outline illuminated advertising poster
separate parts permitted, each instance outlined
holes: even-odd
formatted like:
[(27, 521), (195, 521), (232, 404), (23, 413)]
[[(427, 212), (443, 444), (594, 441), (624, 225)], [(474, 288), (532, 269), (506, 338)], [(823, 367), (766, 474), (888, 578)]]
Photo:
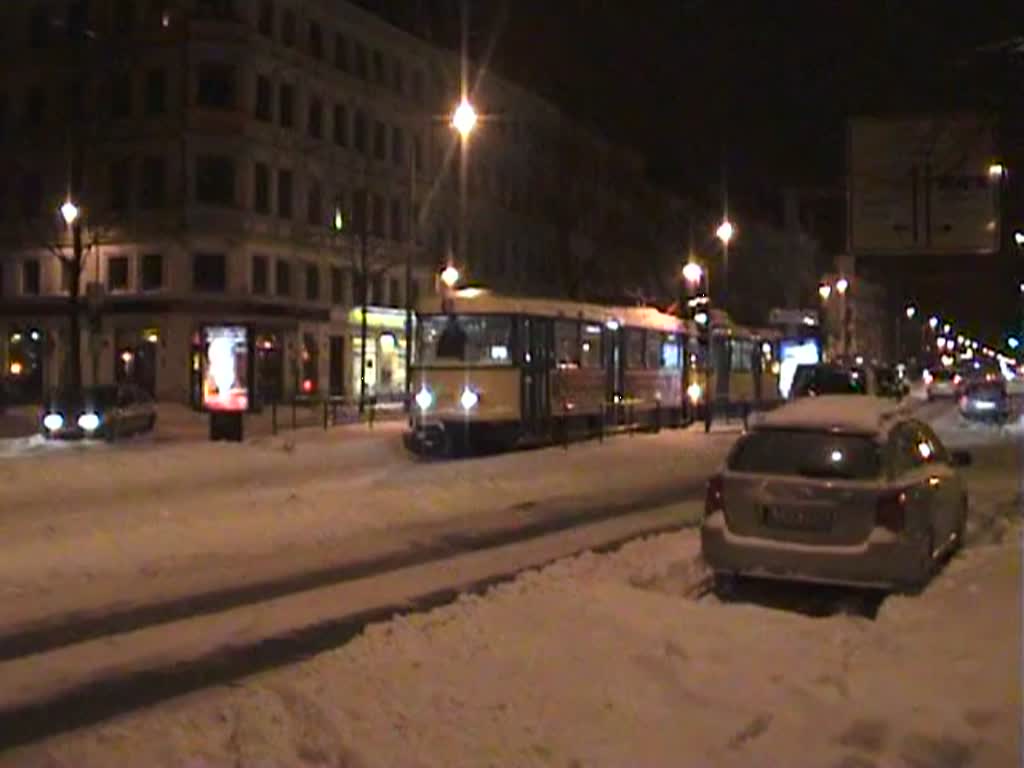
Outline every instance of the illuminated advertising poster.
[(817, 340), (809, 338), (784, 340), (780, 344), (780, 353), (781, 364), (779, 384), (780, 393), (783, 398), (789, 397), (795, 373), (798, 366), (816, 364), (820, 362), (821, 357), (819, 344)]
[(250, 405), (250, 377), (249, 332), (246, 326), (231, 325), (227, 326), (206, 326), (202, 328), (203, 356), (202, 405), (205, 410), (221, 412), (246, 412)]

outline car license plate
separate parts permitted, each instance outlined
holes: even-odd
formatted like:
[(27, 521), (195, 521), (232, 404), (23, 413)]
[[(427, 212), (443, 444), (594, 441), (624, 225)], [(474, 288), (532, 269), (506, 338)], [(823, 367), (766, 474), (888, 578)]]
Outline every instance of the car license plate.
[(832, 516), (829, 510), (812, 509), (797, 507), (765, 507), (763, 511), (763, 519), (766, 526), (778, 528), (802, 530), (829, 530), (832, 526)]

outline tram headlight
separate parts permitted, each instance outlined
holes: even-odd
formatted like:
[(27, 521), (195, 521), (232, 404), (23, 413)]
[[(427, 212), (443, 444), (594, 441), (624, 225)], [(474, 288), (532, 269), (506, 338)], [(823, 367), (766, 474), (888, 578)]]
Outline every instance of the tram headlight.
[(52, 432), (61, 429), (64, 424), (64, 418), (60, 413), (50, 412), (43, 419), (43, 425), (47, 430)]
[(463, 391), (460, 397), (460, 404), (464, 410), (469, 411), (473, 409), (479, 402), (479, 395), (467, 386)]
[(696, 383), (692, 383), (687, 389), (687, 395), (691, 402), (695, 404), (701, 400), (703, 394), (703, 390), (700, 384)]
[(433, 395), (426, 387), (422, 387), (416, 395), (415, 398), (415, 402), (422, 412), (429, 409), (433, 403), (434, 399)]
[(77, 420), (77, 423), (80, 428), (87, 432), (92, 432), (99, 428), (101, 420), (97, 413), (92, 412), (88, 412), (80, 415)]

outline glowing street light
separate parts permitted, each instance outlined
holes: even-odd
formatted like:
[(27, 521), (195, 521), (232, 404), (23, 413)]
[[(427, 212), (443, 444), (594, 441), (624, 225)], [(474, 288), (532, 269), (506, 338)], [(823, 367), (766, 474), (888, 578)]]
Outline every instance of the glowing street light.
[(1016, 350), (1020, 345), (1019, 339), (1011, 335), (1007, 340), (1007, 344), (1011, 350)]
[(1004, 176), (1005, 172), (1005, 168), (1003, 164), (997, 162), (991, 164), (988, 169), (988, 173), (991, 178), (1000, 178)]
[(478, 117), (476, 111), (466, 98), (463, 98), (455, 110), (452, 117), (452, 124), (459, 133), (463, 140), (467, 139), (477, 123)]
[(1018, 247), (1019, 246), (1024, 247), (1024, 231), (1018, 231), (1020, 230), (1014, 232), (1014, 241)]
[(831, 295), (832, 287), (827, 283), (823, 283), (819, 286), (818, 291), (819, 295), (823, 301), (827, 301)]
[(735, 233), (735, 229), (732, 223), (726, 218), (721, 223), (716, 230), (715, 234), (723, 244), (727, 246)]
[(849, 280), (842, 276), (836, 283), (836, 289), (839, 294), (844, 295), (848, 290), (850, 285)]
[(451, 288), (456, 285), (460, 277), (460, 272), (455, 266), (448, 264), (442, 271), (440, 275), (440, 279), (447, 287)]
[(78, 207), (70, 200), (65, 201), (60, 208), (60, 212), (67, 225), (70, 226), (77, 220), (80, 212)]
[(687, 283), (694, 285), (699, 284), (703, 276), (703, 268), (697, 263), (693, 261), (690, 261), (683, 267), (682, 274)]
[(937, 327), (939, 323), (939, 320), (937, 316), (930, 316), (928, 323), (929, 327), (934, 331)]
[(943, 327), (943, 332), (948, 335), (950, 333), (952, 329), (950, 324), (946, 323)]
[(912, 319), (916, 316), (917, 310), (914, 305), (908, 305), (905, 309), (905, 314), (908, 319)]

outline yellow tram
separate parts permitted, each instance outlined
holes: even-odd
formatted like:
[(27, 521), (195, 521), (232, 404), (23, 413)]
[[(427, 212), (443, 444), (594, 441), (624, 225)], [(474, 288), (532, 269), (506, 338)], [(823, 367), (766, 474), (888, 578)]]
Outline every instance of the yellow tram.
[[(728, 402), (744, 396), (753, 406), (763, 392), (778, 391), (762, 370), (761, 344), (773, 345), (750, 330), (724, 323), (712, 338), (710, 359), (694, 323), (649, 307), (617, 307), (558, 300), (504, 296), (480, 288), (465, 288), (420, 302), (417, 315), (417, 335), (411, 380), (413, 399), (407, 443), (414, 449), (460, 453), (473, 448), (502, 448), (522, 444), (550, 442), (625, 428), (656, 428), (685, 424), (706, 407), (704, 392), (712, 392), (712, 402)], [(723, 355), (721, 376), (708, 375), (705, 363)], [(752, 382), (754, 367), (759, 371), (757, 388)]]

